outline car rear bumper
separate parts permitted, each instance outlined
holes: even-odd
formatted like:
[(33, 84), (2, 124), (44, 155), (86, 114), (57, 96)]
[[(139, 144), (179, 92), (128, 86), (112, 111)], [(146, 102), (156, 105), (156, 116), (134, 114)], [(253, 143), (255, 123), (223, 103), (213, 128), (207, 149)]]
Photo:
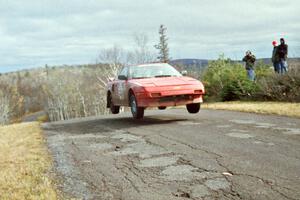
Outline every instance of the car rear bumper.
[(154, 107), (167, 106), (165, 107), (173, 106), (177, 106), (195, 103), (201, 103), (203, 102), (203, 98), (202, 95), (198, 94), (187, 94), (185, 95), (179, 95), (165, 96), (153, 98), (139, 98), (137, 99), (139, 108), (140, 107)]

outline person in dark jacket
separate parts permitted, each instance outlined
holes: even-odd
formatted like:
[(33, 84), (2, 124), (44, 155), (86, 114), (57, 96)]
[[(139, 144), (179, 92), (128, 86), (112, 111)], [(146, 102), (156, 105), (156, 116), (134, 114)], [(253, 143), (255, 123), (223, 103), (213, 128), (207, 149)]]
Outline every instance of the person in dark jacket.
[(245, 57), (243, 59), (244, 62), (246, 62), (245, 69), (246, 67), (247, 75), (249, 79), (250, 80), (254, 81), (255, 79), (254, 65), (256, 60), (256, 57), (249, 51), (247, 51)]
[(280, 40), (280, 44), (277, 48), (276, 53), (279, 58), (279, 73), (282, 74), (287, 72), (288, 70), (287, 58), (288, 52), (288, 46), (285, 42), (284, 38), (281, 38)]
[(273, 65), (275, 73), (279, 73), (279, 61), (280, 61), (279, 57), (277, 53), (277, 42), (275, 41), (272, 42), (273, 47), (272, 58), (271, 58)]

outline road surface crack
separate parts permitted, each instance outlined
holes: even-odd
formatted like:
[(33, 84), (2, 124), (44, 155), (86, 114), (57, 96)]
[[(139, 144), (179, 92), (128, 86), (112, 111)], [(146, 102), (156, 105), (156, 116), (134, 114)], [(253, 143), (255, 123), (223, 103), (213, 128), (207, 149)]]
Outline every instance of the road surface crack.
[[(134, 172), (133, 168), (136, 169), (134, 166), (135, 165), (129, 166), (125, 163), (124, 164), (126, 165), (120, 166), (117, 164), (117, 159), (114, 159), (114, 166), (115, 166), (117, 170), (121, 171), (124, 175), (125, 180), (130, 184), (137, 193), (141, 193), (140, 192), (139, 188), (135, 185), (134, 181), (129, 178), (129, 173), (131, 173), (136, 177), (140, 178), (140, 180), (144, 183), (146, 182), (135, 172)], [(127, 157), (126, 161), (129, 161), (132, 165), (132, 163)]]
[[(106, 179), (106, 177), (104, 173), (98, 170), (97, 170), (100, 174), (102, 178), (101, 177), (102, 186), (104, 187), (99, 187), (101, 186), (97, 185), (91, 180), (87, 177), (93, 177), (94, 175), (94, 173), (89, 172), (85, 172), (85, 174), (80, 176), (82, 178), (80, 179), (76, 178), (81, 181), (83, 180), (96, 191), (98, 190), (104, 192), (104, 193), (108, 193), (112, 196), (114, 196), (113, 192), (110, 191), (112, 191), (108, 185)], [(76, 159), (75, 155), (78, 155), (80, 152), (80, 150), (77, 145), (73, 142), (71, 142), (71, 146), (72, 146), (74, 150), (73, 152), (75, 153), (71, 154), (72, 158), (73, 159), (75, 164), (78, 163), (76, 164), (80, 163), (80, 160)], [(96, 167), (94, 163), (91, 159), (90, 165), (94, 166), (91, 168), (96, 169), (97, 169), (97, 165)], [(118, 188), (114, 188), (115, 191)], [(76, 152), (77, 150), (77, 154)], [(75, 178), (74, 176), (73, 178)]]
[(274, 187), (274, 186), (277, 187), (286, 189), (291, 190), (290, 188), (283, 187), (276, 184), (277, 183), (269, 180), (267, 180), (262, 178), (254, 175), (249, 174), (237, 173), (233, 173), (235, 172), (231, 173), (235, 176), (246, 176), (254, 178), (259, 180), (269, 187), (271, 190), (277, 193), (283, 197), (287, 198), (285, 199), (293, 200), (297, 200), (293, 198), (288, 196), (285, 194), (279, 191), (275, 188)]
[(176, 139), (168, 137), (169, 136), (165, 136), (161, 134), (158, 135), (160, 136), (171, 141), (176, 142), (182, 145), (189, 147), (191, 149), (195, 150), (199, 150), (208, 154), (215, 155), (213, 156), (219, 157), (223, 157), (223, 156), (214, 152), (204, 149), (194, 146), (190, 144), (188, 144)]

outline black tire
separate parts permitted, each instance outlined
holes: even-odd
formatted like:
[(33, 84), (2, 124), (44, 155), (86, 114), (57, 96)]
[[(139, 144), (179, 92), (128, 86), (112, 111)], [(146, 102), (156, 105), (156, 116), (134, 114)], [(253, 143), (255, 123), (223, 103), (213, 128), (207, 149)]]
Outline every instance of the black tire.
[(132, 114), (134, 119), (139, 119), (143, 118), (144, 114), (144, 109), (146, 108), (142, 107), (138, 107), (136, 99), (134, 95), (132, 93), (130, 96), (130, 105)]
[(107, 98), (109, 107), (112, 114), (118, 114), (120, 109), (120, 106), (115, 106), (112, 100), (112, 97), (110, 93), (109, 93)]
[(168, 107), (164, 106), (159, 106), (158, 109), (160, 110), (164, 110)]
[(194, 103), (192, 104), (187, 104), (186, 107), (188, 111), (188, 112), (194, 114), (199, 112), (200, 110), (200, 106), (201, 108), (200, 103)]

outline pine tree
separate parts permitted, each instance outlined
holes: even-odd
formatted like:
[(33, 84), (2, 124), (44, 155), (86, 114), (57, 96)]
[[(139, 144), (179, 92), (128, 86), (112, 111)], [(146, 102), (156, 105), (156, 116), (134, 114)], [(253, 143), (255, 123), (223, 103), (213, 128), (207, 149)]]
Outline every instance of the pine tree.
[(168, 40), (166, 33), (167, 28), (163, 25), (160, 25), (159, 31), (160, 41), (159, 39), (159, 44), (155, 45), (154, 47), (159, 50), (159, 56), (156, 58), (158, 58), (160, 62), (166, 63), (169, 62), (169, 55)]

